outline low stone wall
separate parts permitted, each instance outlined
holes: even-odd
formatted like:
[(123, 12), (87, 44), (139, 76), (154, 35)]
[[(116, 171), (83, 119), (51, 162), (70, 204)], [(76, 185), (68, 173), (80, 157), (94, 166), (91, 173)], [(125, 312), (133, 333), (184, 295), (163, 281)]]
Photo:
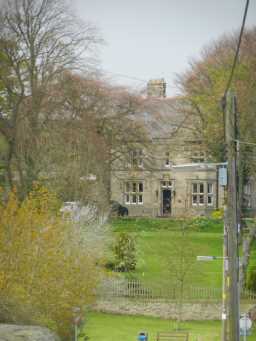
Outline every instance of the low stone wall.
[[(117, 298), (113, 298), (110, 300), (105, 300), (101, 299), (92, 307), (95, 311), (119, 314), (136, 315), (140, 315), (158, 317), (166, 319), (177, 319), (179, 310), (179, 306), (177, 303), (169, 302), (141, 302), (133, 300), (123, 299)], [(220, 320), (221, 316), (221, 303), (207, 303), (203, 302), (201, 303), (183, 303), (182, 312), (182, 320)]]
[(0, 340), (9, 341), (22, 341), (20, 340), (28, 341), (60, 341), (59, 337), (48, 329), (43, 327), (35, 326), (9, 325), (11, 324), (0, 324)]

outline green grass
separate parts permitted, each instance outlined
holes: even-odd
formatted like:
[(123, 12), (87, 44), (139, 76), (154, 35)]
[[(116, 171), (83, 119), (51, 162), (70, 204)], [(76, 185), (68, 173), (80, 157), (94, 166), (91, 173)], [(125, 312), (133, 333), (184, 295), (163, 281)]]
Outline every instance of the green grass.
[(127, 231), (133, 232), (148, 231), (155, 231), (164, 230), (179, 231), (182, 227), (185, 224), (196, 230), (206, 232), (213, 232), (222, 233), (223, 229), (223, 224), (222, 220), (202, 218), (196, 218), (187, 220), (183, 219), (154, 218), (121, 218), (113, 219), (111, 223), (114, 231), (116, 232)]
[[(189, 286), (202, 287), (221, 288), (222, 278), (222, 261), (218, 260), (207, 262), (199, 262), (195, 259), (197, 255), (211, 255), (222, 256), (222, 235), (223, 223), (220, 221), (216, 221), (208, 219), (194, 219), (188, 222), (184, 225), (184, 220), (168, 219), (144, 219), (146, 218), (130, 219), (116, 219), (111, 223), (115, 232), (119, 232), (123, 231), (130, 232), (136, 235), (137, 257), (137, 267), (132, 276), (142, 281), (146, 287), (167, 289), (172, 286), (179, 270), (181, 258), (185, 258), (185, 263), (189, 264), (187, 273), (185, 277), (185, 281)], [(183, 239), (181, 231), (183, 226), (190, 226)]]
[(150, 287), (159, 287), (166, 288), (170, 287), (170, 283), (174, 280), (180, 270), (181, 257), (184, 257), (185, 261), (188, 265), (188, 269), (185, 278), (185, 282), (192, 286), (221, 288), (222, 276), (222, 261), (218, 260), (210, 262), (199, 262), (195, 259), (197, 255), (222, 255), (222, 235), (218, 234), (192, 232), (185, 236), (183, 241), (180, 232), (162, 231), (158, 232), (144, 232), (137, 235), (138, 263), (134, 275)]
[[(253, 275), (254, 278), (256, 278), (255, 274), (256, 268), (255, 269), (256, 263), (256, 241), (254, 240), (252, 245), (251, 247), (251, 251), (249, 263), (247, 271), (247, 281), (249, 281), (249, 277), (251, 277)], [(254, 290), (256, 286), (255, 284), (254, 288)]]
[[(149, 341), (155, 341), (155, 336), (158, 331), (173, 331), (176, 327), (176, 322), (168, 320), (163, 320), (158, 318), (137, 316), (118, 315), (98, 313), (90, 313), (84, 330), (87, 336), (89, 336), (89, 340), (110, 341), (136, 341), (138, 333), (141, 331), (147, 331), (149, 335)], [(221, 321), (194, 321), (192, 322), (184, 322), (181, 326), (181, 328), (188, 332), (190, 336), (189, 341), (221, 341)], [(255, 340), (256, 334), (255, 329), (253, 335), (247, 338), (248, 341)]]

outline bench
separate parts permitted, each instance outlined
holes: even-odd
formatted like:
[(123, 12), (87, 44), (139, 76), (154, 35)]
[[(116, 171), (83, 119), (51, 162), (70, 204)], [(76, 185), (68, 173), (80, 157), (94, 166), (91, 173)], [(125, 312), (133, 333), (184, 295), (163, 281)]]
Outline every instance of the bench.
[(158, 332), (157, 334), (156, 341), (188, 341), (189, 339), (189, 335), (188, 333), (180, 332)]

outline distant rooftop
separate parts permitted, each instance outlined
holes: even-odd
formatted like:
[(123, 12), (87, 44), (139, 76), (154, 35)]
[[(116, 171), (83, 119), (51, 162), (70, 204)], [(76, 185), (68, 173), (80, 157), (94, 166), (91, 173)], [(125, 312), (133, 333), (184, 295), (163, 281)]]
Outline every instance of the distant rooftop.
[(165, 98), (166, 96), (166, 83), (163, 77), (160, 79), (155, 79), (149, 80), (148, 84), (147, 85), (147, 95), (148, 97)]
[(145, 99), (139, 110), (134, 114), (132, 118), (141, 124), (145, 128), (149, 135), (153, 139), (157, 139), (170, 138), (177, 129), (183, 124), (186, 119), (186, 115), (184, 113), (177, 110), (177, 98), (168, 98), (164, 99), (152, 97), (147, 97), (149, 98)]

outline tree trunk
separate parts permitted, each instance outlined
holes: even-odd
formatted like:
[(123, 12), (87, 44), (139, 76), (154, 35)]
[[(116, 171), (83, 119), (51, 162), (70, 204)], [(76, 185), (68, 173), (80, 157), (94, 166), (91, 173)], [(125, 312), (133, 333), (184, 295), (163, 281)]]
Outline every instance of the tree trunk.
[(13, 140), (9, 141), (11, 140), (8, 141), (9, 145), (6, 161), (6, 170), (7, 180), (8, 184), (11, 189), (13, 188), (13, 176), (11, 166), (14, 153), (14, 142)]

